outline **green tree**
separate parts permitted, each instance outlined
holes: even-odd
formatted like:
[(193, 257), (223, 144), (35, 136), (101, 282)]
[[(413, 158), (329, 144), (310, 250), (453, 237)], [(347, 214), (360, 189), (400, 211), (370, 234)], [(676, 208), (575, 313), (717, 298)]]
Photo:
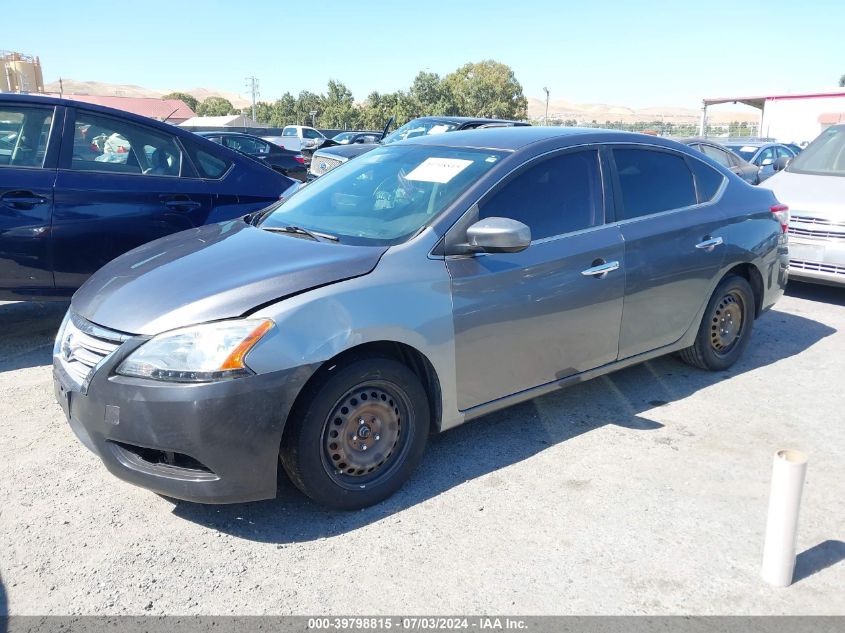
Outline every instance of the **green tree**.
[(296, 106), (298, 101), (288, 92), (285, 92), (282, 97), (274, 102), (271, 123), (274, 127), (283, 127), (287, 125), (293, 125), (298, 123)]
[(256, 114), (256, 121), (267, 125), (271, 124), (273, 115), (273, 105), (267, 102), (257, 102), (255, 110)]
[(347, 129), (357, 127), (360, 117), (360, 113), (354, 102), (352, 94), (344, 84), (333, 80), (329, 80), (327, 94), (324, 99), (324, 110), (320, 120), (322, 126), (330, 128)]
[(163, 96), (162, 99), (174, 99), (183, 101), (190, 109), (196, 113), (199, 103), (197, 99), (191, 95), (186, 93), (180, 92), (173, 92)]
[(231, 102), (224, 98), (217, 96), (211, 96), (201, 102), (195, 112), (201, 116), (220, 116), (237, 113)]
[[(324, 98), (320, 95), (307, 91), (301, 91), (296, 100), (295, 111), (297, 120), (297, 124), (306, 125), (314, 125), (316, 128), (316, 123), (319, 119), (324, 109)], [(316, 114), (312, 120), (310, 113), (316, 110)]]
[(521, 119), (527, 118), (527, 102), (521, 85), (517, 80), (512, 69), (507, 65), (491, 60), (486, 60), (478, 63), (468, 63), (445, 77), (444, 84), (450, 95), (449, 99), (458, 111), (448, 113), (470, 116), (482, 116), (498, 118)]
[(844, 74), (840, 77), (839, 82), (839, 86), (841, 87), (845, 87), (845, 74)]
[(444, 115), (449, 113), (457, 107), (450, 91), (442, 78), (436, 73), (422, 71), (414, 78), (409, 94), (409, 98), (416, 102), (416, 107), (422, 115)]

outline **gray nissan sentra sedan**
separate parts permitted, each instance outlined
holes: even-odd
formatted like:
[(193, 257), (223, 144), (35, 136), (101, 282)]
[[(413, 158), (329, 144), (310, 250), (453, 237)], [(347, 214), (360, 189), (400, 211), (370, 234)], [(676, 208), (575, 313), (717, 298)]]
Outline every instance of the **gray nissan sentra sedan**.
[(274, 497), (279, 463), (301, 491), (324, 505), (350, 509), (376, 503), (396, 491), (420, 462), (428, 435), (526, 399), (673, 351), (697, 367), (720, 371), (735, 363), (749, 343), (755, 319), (781, 296), (787, 279), (787, 212), (770, 191), (752, 187), (710, 159), (678, 143), (649, 136), (599, 130), (532, 128), (490, 129), (419, 138), (376, 149), (332, 171), (279, 204), (240, 219), (183, 232), (142, 246), (102, 268), (76, 293), (57, 338), (54, 353), (55, 393), (77, 436), (117, 477), (172, 497), (216, 504)]

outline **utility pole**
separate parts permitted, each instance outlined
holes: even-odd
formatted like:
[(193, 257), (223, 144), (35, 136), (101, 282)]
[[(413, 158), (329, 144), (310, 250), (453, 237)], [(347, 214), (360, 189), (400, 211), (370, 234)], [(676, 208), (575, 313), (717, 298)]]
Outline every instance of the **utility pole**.
[(546, 86), (543, 89), (546, 95), (545, 111), (544, 120), (544, 126), (548, 126), (548, 119), (549, 97), (549, 90)]
[(251, 96), (251, 100), (252, 104), (251, 108), (252, 120), (256, 121), (256, 102), (259, 95), (259, 80), (254, 76), (250, 76), (246, 78), (246, 87)]

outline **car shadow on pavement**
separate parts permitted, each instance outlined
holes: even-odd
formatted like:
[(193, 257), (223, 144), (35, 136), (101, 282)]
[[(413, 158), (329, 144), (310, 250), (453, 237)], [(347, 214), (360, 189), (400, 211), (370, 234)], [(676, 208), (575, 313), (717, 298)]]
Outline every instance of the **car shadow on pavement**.
[(845, 542), (837, 540), (826, 540), (799, 554), (796, 558), (795, 568), (792, 580), (793, 584), (808, 577), (813, 574), (823, 570), (845, 560)]
[(9, 614), (8, 605), (8, 599), (3, 582), (2, 576), (0, 576), (0, 633), (6, 633), (7, 627), (7, 619)]
[(786, 290), (786, 295), (806, 300), (842, 306), (845, 306), (845, 287), (841, 287), (807, 283), (793, 280), (788, 283)]
[[(647, 411), (685, 398), (709, 386), (800, 353), (836, 331), (828, 326), (794, 314), (772, 310), (756, 322), (752, 342), (743, 358), (727, 372), (709, 372), (695, 369), (670, 356), (658, 358), (488, 415), (431, 438), (422, 462), (410, 480), (394, 496), (375, 506), (356, 512), (331, 511), (314, 504), (297, 491), (280, 470), (278, 496), (272, 501), (216, 506), (177, 501), (173, 511), (176, 516), (244, 539), (277, 543), (303, 542), (349, 532), (423, 502), (463, 483), (523, 461), (550, 447), (606, 425), (614, 425), (637, 432), (647, 433), (664, 426), (648, 418)], [(676, 424), (679, 434), (694, 433), (694, 422), (690, 422), (688, 429)], [(671, 436), (660, 439), (671, 446)]]
[(0, 303), (0, 372), (4, 372), (50, 364), (54, 339), (68, 308), (68, 302), (18, 302), (14, 303)]

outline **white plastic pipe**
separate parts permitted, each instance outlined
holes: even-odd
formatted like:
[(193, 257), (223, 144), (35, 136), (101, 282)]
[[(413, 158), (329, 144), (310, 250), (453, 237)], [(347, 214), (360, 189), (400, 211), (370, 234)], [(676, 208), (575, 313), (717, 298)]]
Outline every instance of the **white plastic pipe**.
[(796, 539), (800, 504), (808, 459), (804, 453), (794, 450), (780, 450), (774, 454), (771, 489), (762, 566), (762, 578), (770, 584), (779, 587), (788, 587), (792, 582), (796, 557)]

